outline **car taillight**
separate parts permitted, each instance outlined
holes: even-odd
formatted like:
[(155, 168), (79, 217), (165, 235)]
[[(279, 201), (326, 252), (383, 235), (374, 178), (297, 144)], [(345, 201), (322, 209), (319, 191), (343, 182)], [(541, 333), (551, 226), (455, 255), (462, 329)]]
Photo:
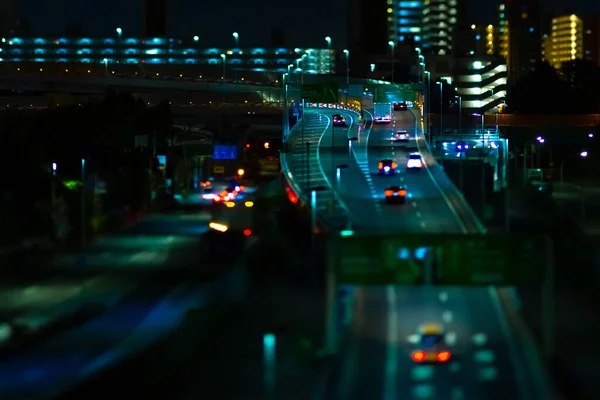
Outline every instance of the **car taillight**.
[(396, 162), (392, 162), (391, 167), (392, 169), (396, 169), (397, 165)]
[(246, 236), (250, 236), (252, 233), (253, 232), (249, 229), (245, 229), (243, 232), (244, 235)]
[(438, 353), (436, 357), (439, 362), (445, 362), (449, 360), (450, 356), (450, 352), (445, 351), (443, 352)]
[(239, 189), (239, 191), (244, 191), (245, 189), (245, 187), (244, 186), (240, 186)]
[(421, 351), (419, 351), (412, 354), (412, 359), (417, 362), (420, 362), (424, 360), (426, 355), (425, 352)]
[(399, 190), (398, 193), (399, 196), (406, 196), (407, 192), (406, 190)]
[(393, 191), (391, 190), (385, 190), (384, 194), (385, 194), (386, 197), (392, 196), (393, 195)]
[(378, 169), (382, 169), (383, 168), (383, 164), (384, 163), (380, 162), (378, 164)]

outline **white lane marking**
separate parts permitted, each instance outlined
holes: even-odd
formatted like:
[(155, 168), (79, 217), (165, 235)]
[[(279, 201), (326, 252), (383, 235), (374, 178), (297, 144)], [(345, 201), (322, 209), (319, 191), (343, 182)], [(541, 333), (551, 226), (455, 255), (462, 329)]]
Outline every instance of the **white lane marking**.
[(392, 285), (388, 285), (386, 289), (388, 308), (387, 346), (386, 353), (385, 376), (385, 384), (383, 396), (384, 400), (396, 400), (398, 397), (398, 389), (397, 385), (398, 381), (398, 349), (397, 342), (399, 334), (398, 331), (398, 318), (395, 287)]
[(412, 205), (415, 209), (417, 207), (417, 203), (416, 202), (412, 202)]
[(493, 351), (488, 349), (483, 349), (475, 352), (473, 356), (475, 362), (481, 363), (488, 364), (492, 363), (495, 359), (495, 355)]
[(472, 339), (474, 344), (478, 346), (482, 346), (486, 344), (487, 340), (487, 335), (484, 333), (477, 333), (473, 335)]
[(434, 398), (435, 391), (433, 386), (425, 384), (420, 384), (413, 387), (412, 390), (413, 397), (417, 398), (418, 399), (430, 399)]
[(434, 373), (434, 369), (432, 365), (418, 365), (420, 366), (415, 366), (411, 371), (411, 378), (416, 381), (425, 381), (430, 379), (433, 378)]
[(455, 332), (451, 331), (449, 332), (447, 332), (444, 339), (445, 339), (445, 343), (450, 346), (454, 346), (456, 344), (457, 340), (457, 335)]
[(426, 228), (426, 224), (423, 220), (420, 224), (421, 228), (424, 229)]
[(439, 300), (442, 302), (446, 302), (448, 300), (448, 296), (447, 292), (443, 291), (441, 291), (438, 296)]
[(459, 387), (453, 387), (451, 391), (451, 400), (464, 400), (465, 396), (463, 388)]
[(417, 211), (416, 214), (417, 217), (419, 218), (423, 217), (422, 216), (421, 212)]
[(451, 311), (450, 311), (447, 310), (442, 313), (442, 319), (444, 323), (448, 324), (452, 322), (453, 320), (453, 315)]

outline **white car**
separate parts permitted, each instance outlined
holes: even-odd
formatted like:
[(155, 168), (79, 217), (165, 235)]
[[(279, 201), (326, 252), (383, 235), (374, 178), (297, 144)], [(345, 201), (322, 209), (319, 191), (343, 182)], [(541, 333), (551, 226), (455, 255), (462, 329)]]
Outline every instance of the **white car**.
[(419, 170), (423, 167), (423, 163), (421, 155), (418, 153), (410, 153), (408, 157), (407, 163), (406, 165), (407, 169), (415, 170)]

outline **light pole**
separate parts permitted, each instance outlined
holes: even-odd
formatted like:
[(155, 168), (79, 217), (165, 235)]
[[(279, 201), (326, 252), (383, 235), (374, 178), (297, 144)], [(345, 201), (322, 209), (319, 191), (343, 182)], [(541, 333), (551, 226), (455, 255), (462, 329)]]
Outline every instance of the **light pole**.
[(226, 68), (226, 56), (223, 52), (220, 56), (221, 56), (222, 62), (222, 86), (222, 102), (224, 105), (225, 101), (225, 88)]
[(86, 219), (85, 186), (85, 160), (83, 157), (81, 160), (81, 178), (82, 182), (81, 189), (81, 250), (85, 249), (86, 239)]
[(287, 67), (288, 83), (291, 83), (292, 79), (292, 69), (294, 66), (294, 64), (289, 64)]
[(578, 156), (582, 158), (586, 158), (588, 156), (588, 152), (586, 151), (581, 151), (583, 152), (573, 154), (564, 159), (561, 164), (560, 171), (560, 181), (562, 185), (563, 183), (563, 172), (565, 163), (572, 158)]
[(302, 67), (301, 70), (301, 84), (304, 84), (304, 74), (305, 66), (307, 55), (308, 54), (303, 54), (301, 58), (300, 57)]
[(123, 32), (121, 28), (119, 26), (118, 28), (117, 26), (116, 31), (118, 35), (118, 37), (120, 40), (122, 36), (122, 32)]
[[(533, 149), (534, 144), (533, 140), (529, 140), (524, 144), (523, 157), (523, 178), (524, 184), (527, 184), (527, 152), (529, 148)], [(535, 139), (538, 143), (542, 144), (546, 141), (545, 140), (544, 138), (540, 136), (539, 136)], [(531, 151), (532, 155), (531, 168), (533, 168), (533, 151)]]
[(108, 75), (108, 67), (107, 69), (108, 63), (108, 59), (106, 58), (104, 58), (103, 61), (105, 68), (105, 77), (109, 76)]
[(427, 87), (426, 94), (427, 92), (426, 107), (427, 108), (426, 115), (426, 120), (427, 118), (426, 125), (426, 129), (429, 135), (430, 145), (431, 143), (431, 137), (430, 116), (430, 90), (431, 72), (426, 70), (425, 72), (427, 76)]
[(328, 47), (328, 59), (329, 63), (328, 70), (328, 83), (331, 84), (331, 70), (332, 66), (331, 47), (331, 41), (332, 43), (331, 37), (328, 36), (324, 38), (327, 43)]
[(57, 163), (53, 161), (52, 166), (51, 197), (51, 212), (54, 228), (56, 228), (55, 208), (56, 196), (55, 182), (56, 178), (57, 170)]
[(443, 81), (439, 81), (435, 83), (439, 85), (440, 85), (440, 134), (443, 134)]
[(287, 141), (289, 134), (289, 104), (288, 97), (289, 99), (288, 88), (289, 80), (290, 78), (289, 73), (283, 73), (282, 80), (284, 92), (283, 106), (284, 104), (283, 117), (283, 122), (285, 141)]
[(193, 38), (194, 42), (198, 42), (199, 40), (199, 36), (197, 35), (196, 34)]
[(349, 50), (345, 49), (343, 51), (344, 55), (345, 53), (346, 63), (346, 82), (348, 86), (349, 84), (350, 71), (349, 64)]
[(358, 137), (351, 137), (349, 138), (348, 139), (348, 157), (350, 161), (352, 158), (352, 142), (358, 141)]
[(388, 43), (390, 47), (391, 53), (391, 82), (393, 85), (394, 81), (394, 70), (395, 48), (395, 44), (393, 41), (389, 41)]
[(415, 50), (416, 51), (418, 55), (417, 62), (418, 72), (418, 76), (419, 82), (422, 82), (423, 81), (422, 76), (422, 71), (424, 71), (424, 66), (422, 70), (419, 67), (421, 60), (424, 62), (424, 58), (421, 54), (421, 49), (418, 47), (416, 47)]
[(454, 96), (458, 99), (459, 105), (459, 135), (463, 134), (462, 133), (462, 97), (459, 95)]
[(418, 55), (419, 59), (418, 79), (419, 83), (422, 83), (424, 79), (423, 78), (423, 72), (426, 66), (424, 56), (420, 55), (419, 56)]
[(239, 34), (237, 32), (233, 32), (232, 37), (233, 35), (235, 48), (238, 48), (239, 42)]

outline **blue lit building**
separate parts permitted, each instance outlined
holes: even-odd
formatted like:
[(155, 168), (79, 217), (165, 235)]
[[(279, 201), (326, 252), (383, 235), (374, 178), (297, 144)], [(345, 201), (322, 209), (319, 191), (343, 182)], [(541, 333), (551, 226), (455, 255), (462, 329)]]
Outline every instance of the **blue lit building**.
[(2, 38), (0, 45), (0, 63), (20, 66), (27, 65), (54, 64), (88, 66), (98, 65), (113, 69), (123, 69), (128, 66), (166, 66), (194, 68), (211, 71), (216, 73), (222, 71), (224, 62), (227, 70), (283, 73), (288, 71), (288, 66), (294, 64), (292, 71), (300, 72), (303, 68), (305, 74), (326, 74), (335, 70), (335, 58), (334, 50), (323, 49), (255, 48), (203, 48), (193, 39), (188, 41), (176, 38), (15, 38)]
[[(387, 12), (391, 11), (388, 21), (390, 40), (397, 42), (413, 41), (419, 44), (422, 40), (422, 28), (424, 0), (395, 0), (395, 7), (390, 7)], [(388, 0), (390, 6), (394, 6), (394, 1)]]

